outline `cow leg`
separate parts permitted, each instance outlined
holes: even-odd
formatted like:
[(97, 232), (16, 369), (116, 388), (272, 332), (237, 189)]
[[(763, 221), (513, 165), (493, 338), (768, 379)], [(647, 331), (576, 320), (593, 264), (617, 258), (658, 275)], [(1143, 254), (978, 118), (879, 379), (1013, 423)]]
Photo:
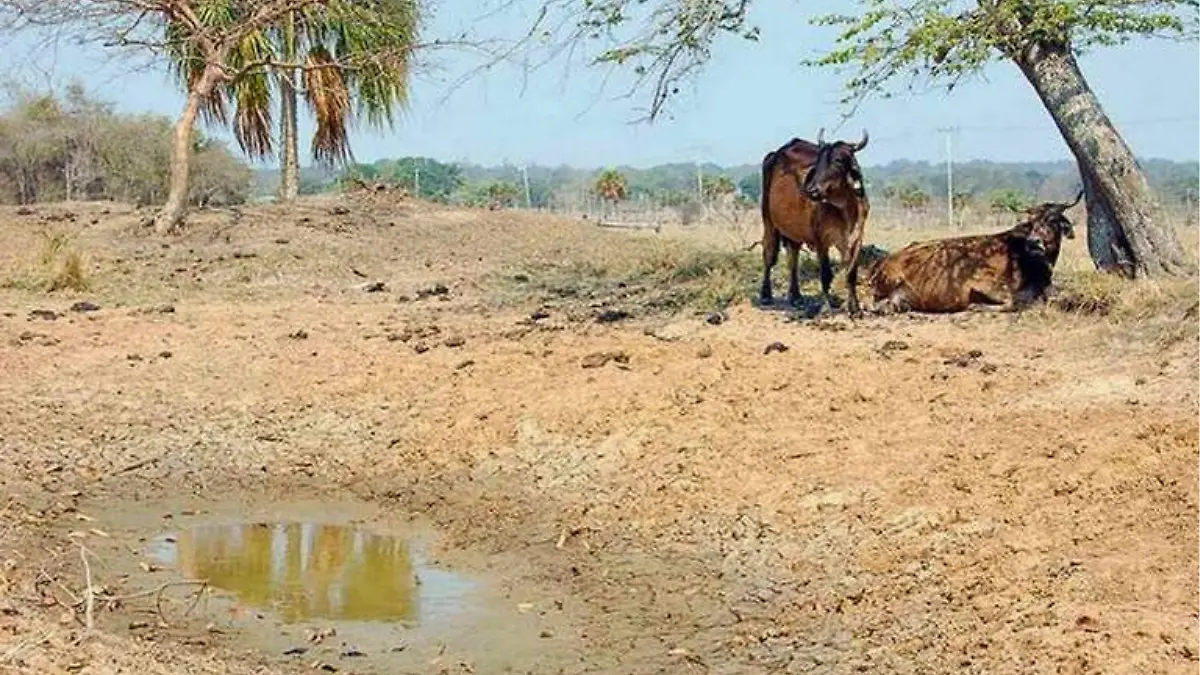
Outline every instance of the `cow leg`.
[(773, 227), (767, 226), (764, 230), (762, 245), (763, 251), (763, 275), (760, 288), (760, 304), (765, 306), (773, 304), (773, 295), (771, 281), (771, 272), (777, 260), (780, 244), (778, 235)]
[(794, 242), (789, 242), (788, 249), (788, 260), (789, 278), (787, 294), (787, 301), (789, 305), (795, 306), (799, 303), (800, 299), (798, 276), (798, 257), (800, 246)]
[(830, 293), (830, 289), (833, 278), (833, 272), (829, 256), (828, 248), (820, 247), (817, 251), (818, 258), (821, 289), (821, 300), (822, 304), (821, 309), (822, 313), (832, 310), (832, 303)]

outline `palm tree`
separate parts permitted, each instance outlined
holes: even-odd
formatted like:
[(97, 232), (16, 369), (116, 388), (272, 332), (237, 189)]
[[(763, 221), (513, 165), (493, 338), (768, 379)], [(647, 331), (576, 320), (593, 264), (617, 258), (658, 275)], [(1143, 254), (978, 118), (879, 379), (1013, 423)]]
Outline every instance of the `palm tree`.
[(619, 201), (624, 200), (627, 195), (627, 182), (625, 176), (614, 168), (609, 168), (599, 174), (593, 188), (594, 193), (606, 203), (606, 211), (611, 212)]
[[(372, 3), (336, 0), (290, 12), (280, 24), (248, 35), (230, 59), (232, 68), (255, 63), (266, 64), (217, 89), (205, 102), (203, 114), (209, 124), (229, 125), (229, 110), (233, 108), (232, 127), (239, 146), (251, 159), (266, 159), (276, 152), (272, 116), (275, 93), (280, 96), (281, 198), (288, 202), (296, 197), (299, 189), (298, 100), (301, 94), (317, 125), (310, 148), (314, 161), (328, 166), (351, 159), (348, 131), (352, 121), (361, 118), (374, 128), (393, 127), (395, 110), (407, 107), (411, 58), (417, 39), (420, 11), (416, 0), (377, 0)], [(236, 4), (230, 0), (202, 0), (196, 12), (206, 24), (223, 25), (236, 20)], [(182, 49), (173, 55), (172, 67), (178, 79), (189, 85), (203, 73), (204, 61)], [(168, 25), (168, 33), (181, 27)]]

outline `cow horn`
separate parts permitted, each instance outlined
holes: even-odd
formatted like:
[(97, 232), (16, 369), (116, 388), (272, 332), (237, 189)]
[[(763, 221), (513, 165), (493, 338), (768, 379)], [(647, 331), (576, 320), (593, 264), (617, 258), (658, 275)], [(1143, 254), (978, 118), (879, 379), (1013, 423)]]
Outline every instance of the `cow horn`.
[(822, 126), (819, 130), (817, 137), (817, 145), (819, 146), (824, 145), (824, 129)]
[(854, 146), (854, 151), (857, 152), (863, 150), (867, 145), (869, 140), (869, 136), (867, 131), (864, 127), (862, 138), (859, 143)]
[(1070, 208), (1074, 206), (1080, 202), (1084, 195), (1084, 190), (1085, 189), (1081, 188), (1075, 200), (1067, 204), (1065, 208)]

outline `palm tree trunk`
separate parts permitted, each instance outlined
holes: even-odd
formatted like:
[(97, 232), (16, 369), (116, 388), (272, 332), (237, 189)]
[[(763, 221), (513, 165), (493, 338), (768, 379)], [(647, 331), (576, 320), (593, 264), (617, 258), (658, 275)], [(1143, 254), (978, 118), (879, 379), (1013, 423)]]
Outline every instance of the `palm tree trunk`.
[[(288, 67), (282, 70), (281, 85), (281, 175), (280, 200), (286, 202), (292, 202), (297, 198), (299, 189), (298, 116), (297, 110), (296, 69)], [(290, 12), (287, 17), (284, 28), (284, 43), (285, 59), (289, 62), (295, 63), (297, 49), (296, 24), (295, 12)]]
[(209, 65), (188, 93), (185, 106), (173, 129), (170, 166), (169, 189), (166, 202), (155, 218), (155, 231), (159, 234), (168, 234), (178, 229), (183, 221), (186, 211), (189, 189), (190, 162), (192, 153), (193, 131), (203, 100), (211, 93), (223, 74), (219, 66)]
[(1131, 277), (1187, 274), (1192, 270), (1180, 242), (1161, 216), (1161, 211), (1131, 150), (1107, 116), (1083, 75), (1068, 45), (1036, 44), (1017, 56), (1017, 64), (1052, 116), (1078, 163), (1086, 195), (1089, 252), (1098, 268)]

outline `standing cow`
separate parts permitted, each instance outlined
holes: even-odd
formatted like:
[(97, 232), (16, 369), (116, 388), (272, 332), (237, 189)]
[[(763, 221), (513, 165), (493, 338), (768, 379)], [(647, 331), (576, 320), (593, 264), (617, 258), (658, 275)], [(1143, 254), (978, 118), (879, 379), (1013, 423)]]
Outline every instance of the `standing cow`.
[(759, 299), (763, 305), (774, 303), (770, 275), (778, 256), (780, 244), (787, 243), (789, 272), (788, 303), (795, 304), (799, 298), (797, 263), (799, 247), (803, 245), (816, 253), (819, 262), (823, 310), (831, 305), (829, 292), (833, 277), (828, 249), (836, 247), (846, 268), (847, 308), (852, 316), (860, 313), (857, 295), (857, 268), (869, 206), (856, 153), (867, 147), (869, 138), (866, 129), (859, 143), (836, 141), (825, 144), (821, 128), (816, 144), (796, 138), (765, 156), (762, 163), (763, 276)]

